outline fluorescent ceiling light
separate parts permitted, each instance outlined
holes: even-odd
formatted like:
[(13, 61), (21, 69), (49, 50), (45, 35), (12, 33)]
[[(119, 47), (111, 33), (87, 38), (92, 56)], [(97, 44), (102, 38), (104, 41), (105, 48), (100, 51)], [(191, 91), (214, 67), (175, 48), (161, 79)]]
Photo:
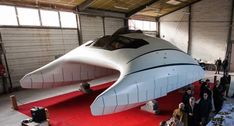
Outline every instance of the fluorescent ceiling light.
[(166, 2), (167, 4), (176, 5), (177, 5), (181, 3), (182, 2), (174, 0), (170, 0)]
[(117, 6), (115, 5), (114, 7), (118, 9), (127, 10), (129, 9), (127, 7)]

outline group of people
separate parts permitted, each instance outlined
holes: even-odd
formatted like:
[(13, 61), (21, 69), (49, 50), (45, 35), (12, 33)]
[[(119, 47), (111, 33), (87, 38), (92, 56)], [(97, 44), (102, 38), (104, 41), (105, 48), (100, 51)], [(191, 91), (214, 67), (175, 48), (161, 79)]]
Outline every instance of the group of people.
[(228, 57), (226, 57), (222, 62), (221, 58), (217, 59), (215, 63), (216, 67), (216, 71), (215, 74), (219, 74), (219, 73), (221, 70), (222, 69), (224, 74), (227, 75), (227, 73), (228, 69), (227, 71), (228, 65)]
[[(223, 72), (223, 78), (221, 79), (225, 79), (222, 81), (227, 81), (228, 79), (229, 83), (226, 83), (226, 89), (227, 87), (226, 94), (227, 98), (228, 96), (228, 91), (230, 83), (231, 77), (230, 79), (230, 75), (228, 75), (228, 57), (226, 57), (223, 61), (223, 63), (221, 59), (222, 58), (217, 59), (215, 63), (216, 67), (216, 71), (215, 74), (219, 74), (219, 73), (222, 68)], [(233, 95), (230, 97), (234, 98), (234, 92)]]
[(213, 110), (214, 113), (218, 113), (221, 109), (223, 104), (223, 102), (225, 99), (224, 97), (227, 93), (227, 85), (231, 83), (229, 78), (230, 76), (225, 75), (219, 80), (221, 81), (217, 81), (212, 90), (210, 87), (210, 82), (208, 78), (205, 82), (200, 81), (201, 86), (200, 87), (200, 95), (199, 93), (200, 98), (196, 101), (195, 97), (193, 96), (194, 92), (190, 87), (186, 89), (186, 90), (183, 96), (182, 101), (174, 111), (170, 120), (161, 122), (160, 126), (205, 126), (209, 121), (210, 114)]

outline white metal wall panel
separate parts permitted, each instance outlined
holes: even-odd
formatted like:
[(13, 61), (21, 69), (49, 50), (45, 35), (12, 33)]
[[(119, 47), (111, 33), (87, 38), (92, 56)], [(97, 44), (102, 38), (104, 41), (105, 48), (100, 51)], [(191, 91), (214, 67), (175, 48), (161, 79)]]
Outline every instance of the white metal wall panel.
[(231, 0), (203, 0), (201, 1), (196, 3), (192, 5), (192, 21), (204, 21), (208, 22), (215, 21), (229, 21), (231, 8)]
[[(228, 33), (228, 25), (230, 20), (231, 2), (230, 0), (203, 0), (192, 5), (192, 10), (191, 35), (191, 52), (193, 57), (204, 60), (204, 61), (213, 62), (219, 57), (224, 58), (225, 54), (227, 37)], [(160, 22), (160, 27), (161, 33), (160, 31), (161, 38), (165, 39), (171, 42), (181, 49), (186, 52), (187, 51), (188, 33), (188, 7), (183, 9), (179, 10), (170, 14), (160, 18), (161, 24)], [(233, 40), (234, 33), (233, 32), (232, 37)]]
[(122, 27), (124, 27), (124, 20), (123, 19), (111, 18), (104, 18), (105, 22), (104, 20), (105, 24), (105, 34), (107, 35), (111, 35), (117, 30)]
[(76, 29), (46, 29), (26, 28), (0, 28), (0, 32), (1, 32), (4, 45), (6, 51), (6, 55), (11, 76), (13, 85), (14, 87), (19, 86), (19, 81), (25, 74), (34, 70), (54, 60), (55, 56), (62, 55), (78, 46), (78, 38)]
[(225, 55), (226, 47), (227, 34), (228, 32), (227, 23), (192, 23), (193, 27), (192, 34), (193, 34), (192, 39), (192, 56), (196, 58), (197, 58), (214, 63), (216, 59), (218, 59), (220, 56), (223, 61)]
[(80, 19), (81, 25), (82, 35), (83, 43), (84, 43), (90, 40), (95, 39), (104, 35), (103, 28), (103, 21), (101, 17), (96, 16), (92, 16), (80, 15)]
[(166, 40), (170, 42), (185, 52), (187, 52), (188, 44), (188, 12), (187, 14), (188, 8), (184, 8), (182, 9), (165, 16), (161, 18), (160, 19), (160, 36), (161, 38)]
[(201, 59), (206, 61), (213, 62), (220, 56), (223, 60), (225, 55), (227, 37), (228, 33), (228, 26), (230, 18), (231, 2), (230, 0), (204, 0), (197, 3), (192, 6), (192, 56), (196, 58), (201, 58)]

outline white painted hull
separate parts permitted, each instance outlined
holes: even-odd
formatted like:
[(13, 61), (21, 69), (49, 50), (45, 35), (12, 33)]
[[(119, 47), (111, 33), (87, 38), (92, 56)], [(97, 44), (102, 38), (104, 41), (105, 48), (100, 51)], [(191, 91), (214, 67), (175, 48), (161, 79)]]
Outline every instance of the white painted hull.
[(93, 115), (104, 115), (123, 111), (137, 106), (150, 100), (164, 96), (169, 92), (187, 85), (204, 77), (204, 70), (192, 58), (169, 43), (161, 39), (147, 36), (140, 33), (132, 33), (121, 35), (126, 37), (133, 38), (142, 39), (148, 42), (148, 44), (136, 49), (130, 49), (126, 48), (114, 50), (111, 51), (86, 45), (91, 44), (91, 41), (73, 50), (65, 55), (54, 61), (24, 76), (20, 82), (22, 87), (27, 88), (47, 88), (54, 87), (97, 79), (107, 75), (119, 74), (119, 78), (115, 83), (96, 98), (91, 106), (91, 111)]

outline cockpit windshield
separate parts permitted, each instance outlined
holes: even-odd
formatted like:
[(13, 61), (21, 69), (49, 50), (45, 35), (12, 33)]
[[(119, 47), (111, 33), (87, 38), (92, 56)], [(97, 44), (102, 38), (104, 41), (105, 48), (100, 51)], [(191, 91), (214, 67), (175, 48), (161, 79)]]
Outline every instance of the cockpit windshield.
[(105, 36), (103, 37), (98, 39), (91, 44), (91, 46), (101, 48), (108, 50), (115, 50), (125, 48), (138, 48), (145, 45), (149, 44), (149, 43), (142, 39), (137, 39), (121, 36), (114, 36), (116, 37), (109, 36)]

